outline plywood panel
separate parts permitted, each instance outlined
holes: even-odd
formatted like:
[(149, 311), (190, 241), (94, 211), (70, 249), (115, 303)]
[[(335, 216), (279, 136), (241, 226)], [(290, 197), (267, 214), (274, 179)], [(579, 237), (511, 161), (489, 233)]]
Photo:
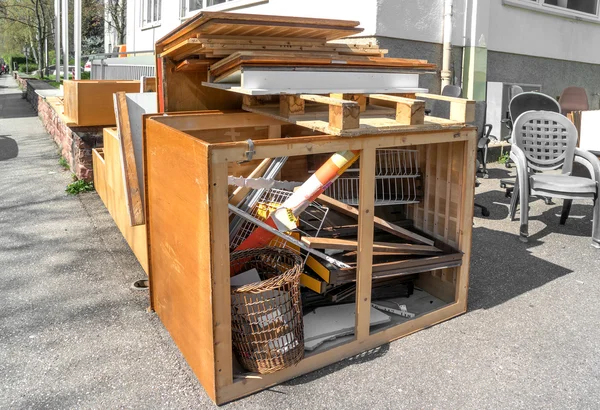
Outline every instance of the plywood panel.
[(121, 154), (120, 143), (115, 129), (106, 128), (103, 135), (104, 139), (103, 157), (96, 151), (94, 155), (94, 181), (96, 189), (116, 224), (144, 270), (148, 273), (148, 257), (145, 225), (131, 226), (125, 195), (124, 179), (121, 164)]
[(147, 190), (147, 216), (149, 247), (152, 256), (150, 263), (151, 297), (153, 307), (210, 397), (215, 401), (215, 365), (212, 293), (211, 280), (212, 262), (211, 249), (211, 236), (207, 233), (210, 226), (208, 152), (207, 145), (198, 140), (153, 121), (147, 121), (146, 126), (145, 166)]
[(135, 93), (139, 91), (140, 87), (140, 81), (86, 80), (64, 80), (64, 89), (65, 115), (71, 119), (75, 126), (111, 126), (116, 124), (113, 100), (113, 94), (117, 92), (124, 92)]

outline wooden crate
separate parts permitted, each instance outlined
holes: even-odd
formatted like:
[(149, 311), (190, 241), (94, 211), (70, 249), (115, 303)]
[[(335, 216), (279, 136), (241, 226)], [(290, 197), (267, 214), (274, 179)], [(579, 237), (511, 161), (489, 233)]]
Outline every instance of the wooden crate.
[(94, 185), (96, 190), (145, 272), (148, 272), (148, 254), (146, 232), (146, 225), (131, 226), (129, 214), (126, 202), (126, 195), (122, 168), (120, 142), (115, 128), (105, 128), (103, 134), (105, 147), (93, 150)]
[[(150, 282), (151, 304), (209, 395), (218, 404), (225, 403), (355, 355), (466, 312), (474, 193), (476, 145), (476, 131), (471, 127), (454, 125), (433, 130), (425, 125), (420, 129), (412, 126), (387, 134), (358, 136), (351, 138), (327, 135), (297, 137), (281, 139), (273, 138), (285, 123), (278, 119), (251, 113), (220, 113), (211, 115), (157, 116), (147, 117), (145, 123), (145, 150), (146, 213), (150, 259)], [(269, 132), (255, 134), (253, 161), (283, 156), (303, 157), (346, 150), (360, 150), (360, 193), (355, 335), (348, 340), (307, 353), (304, 359), (295, 366), (267, 375), (249, 374), (239, 369), (232, 352), (229, 254), (228, 177), (232, 164), (247, 160), (249, 131), (268, 126)], [(369, 323), (373, 261), (375, 149), (387, 147), (416, 147), (422, 154), (420, 159), (424, 182), (424, 199), (420, 204), (409, 206), (407, 212), (417, 227), (432, 237), (444, 240), (464, 254), (462, 266), (419, 274), (417, 285), (444, 302), (443, 306), (408, 321), (371, 332)]]
[(113, 98), (113, 94), (120, 91), (133, 93), (140, 91), (140, 81), (90, 80), (64, 80), (64, 115), (69, 118), (68, 126), (112, 126), (116, 124)]

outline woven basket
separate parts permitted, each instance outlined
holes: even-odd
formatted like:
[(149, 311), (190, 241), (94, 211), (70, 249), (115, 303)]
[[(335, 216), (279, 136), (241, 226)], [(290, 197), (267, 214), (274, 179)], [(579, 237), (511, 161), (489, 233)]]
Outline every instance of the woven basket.
[(242, 272), (255, 268), (265, 280), (233, 289), (231, 294), (232, 306), (232, 339), (234, 351), (241, 365), (247, 370), (264, 374), (272, 373), (298, 363), (304, 357), (304, 341), (302, 312), (300, 294), (300, 277), (302, 269), (302, 258), (290, 250), (279, 248), (267, 247), (234, 252), (230, 256), (232, 271)]

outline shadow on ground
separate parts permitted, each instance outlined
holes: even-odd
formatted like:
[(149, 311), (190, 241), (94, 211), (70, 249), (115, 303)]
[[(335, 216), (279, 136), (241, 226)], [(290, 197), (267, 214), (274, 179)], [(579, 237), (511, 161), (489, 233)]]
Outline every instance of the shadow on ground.
[[(35, 117), (38, 116), (26, 100), (22, 98), (22, 93), (11, 93), (9, 94), (0, 94), (0, 119), (20, 118)], [(23, 109), (24, 105), (30, 109)]]
[(9, 136), (4, 136), (0, 135), (0, 161), (12, 159), (18, 157), (19, 150), (17, 142), (13, 139), (8, 137)]

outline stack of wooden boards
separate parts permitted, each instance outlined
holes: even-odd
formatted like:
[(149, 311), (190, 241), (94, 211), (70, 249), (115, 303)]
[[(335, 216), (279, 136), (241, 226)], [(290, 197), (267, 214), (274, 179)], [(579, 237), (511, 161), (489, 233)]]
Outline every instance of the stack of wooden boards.
[(358, 22), (351, 21), (211, 12), (203, 12), (157, 42), (156, 51), (158, 58), (169, 58), (177, 64), (176, 70), (210, 70), (213, 82), (221, 82), (225, 74), (241, 66), (317, 66), (350, 67), (406, 68), (413, 70), (435, 70), (435, 65), (419, 60), (382, 58), (388, 52), (371, 43), (363, 44), (356, 42), (341, 43), (331, 41), (362, 32)]
[[(436, 66), (424, 60), (384, 57), (388, 50), (380, 49), (376, 44), (346, 37), (362, 32), (358, 22), (336, 20), (210, 12), (202, 12), (157, 42), (156, 46), (159, 106), (163, 112), (190, 110), (239, 108), (241, 100), (226, 96), (219, 90), (226, 90), (245, 95), (266, 96), (286, 94), (297, 98), (287, 100), (289, 109), (282, 115), (287, 118), (291, 115), (304, 113), (304, 101), (310, 101), (324, 108), (323, 104), (340, 106), (342, 110), (362, 112), (366, 110), (366, 98), (357, 94), (391, 93), (414, 97), (414, 93), (427, 91), (419, 86), (419, 74), (435, 72)], [(341, 129), (354, 128), (359, 123), (338, 124)], [(337, 101), (319, 100), (318, 95), (325, 95)], [(395, 106), (385, 111), (395, 119)], [(245, 102), (245, 108), (257, 105)], [(319, 94), (312, 97), (305, 94)]]

